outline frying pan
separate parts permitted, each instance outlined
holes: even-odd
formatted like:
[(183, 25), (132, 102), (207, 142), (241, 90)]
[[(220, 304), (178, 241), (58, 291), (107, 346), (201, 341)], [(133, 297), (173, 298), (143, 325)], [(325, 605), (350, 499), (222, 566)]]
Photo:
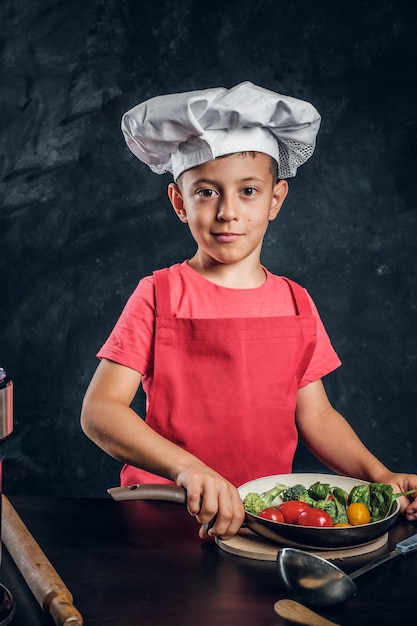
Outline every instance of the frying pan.
[[(273, 542), (290, 546), (311, 549), (329, 550), (340, 549), (365, 545), (374, 541), (386, 533), (395, 523), (399, 514), (399, 504), (396, 500), (395, 511), (383, 520), (359, 526), (330, 528), (309, 527), (271, 521), (246, 512), (244, 525), (256, 534)], [(349, 493), (352, 487), (367, 482), (356, 479), (327, 474), (297, 473), (291, 474), (267, 476), (246, 483), (237, 489), (243, 499), (250, 492), (262, 493), (274, 487), (278, 482), (288, 486), (302, 484), (308, 488), (314, 483), (318, 481), (342, 488)], [(168, 484), (143, 484), (124, 487), (116, 487), (108, 489), (108, 493), (116, 500), (160, 500), (176, 502), (182, 504), (186, 504), (186, 492), (184, 488)], [(281, 503), (279, 496), (272, 505)]]

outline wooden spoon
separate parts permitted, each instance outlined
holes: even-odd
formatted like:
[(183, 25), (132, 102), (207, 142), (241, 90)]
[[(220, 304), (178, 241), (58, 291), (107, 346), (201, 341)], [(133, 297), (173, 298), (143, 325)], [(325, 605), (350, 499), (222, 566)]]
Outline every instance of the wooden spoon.
[(288, 599), (284, 599), (276, 602), (274, 606), (275, 612), (280, 616), (295, 623), (307, 626), (340, 626), (319, 615), (303, 605), (295, 601)]

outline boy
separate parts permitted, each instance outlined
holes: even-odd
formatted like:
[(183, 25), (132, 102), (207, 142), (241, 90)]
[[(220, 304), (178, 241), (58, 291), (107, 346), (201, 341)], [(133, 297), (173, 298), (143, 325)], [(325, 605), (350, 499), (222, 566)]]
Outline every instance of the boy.
[[(313, 153), (321, 116), (310, 103), (274, 93), (247, 82), (228, 90), (221, 88), (157, 97), (141, 104), (125, 114), (121, 125), (130, 150), (157, 173), (172, 172), (175, 181), (168, 186), (169, 199), (179, 219), (189, 227), (198, 249), (192, 258), (143, 279), (127, 304), (113, 332), (98, 354), (101, 360), (83, 401), (82, 426), (87, 435), (124, 465), (121, 484), (172, 481), (186, 488), (188, 511), (203, 525), (218, 515), (209, 533), (227, 538), (238, 531), (245, 515), (236, 486), (261, 476), (290, 472), (299, 433), (312, 452), (335, 472), (360, 479), (390, 483), (396, 492), (417, 488), (417, 476), (391, 472), (367, 450), (341, 415), (330, 405), (320, 379), (340, 365), (312, 301), (303, 288), (288, 280), (271, 274), (260, 263), (261, 247), (269, 222), (276, 218), (288, 192), (287, 181)], [(138, 417), (129, 406), (141, 382), (148, 397), (146, 422)], [(401, 508), (409, 520), (417, 518), (417, 499), (401, 498)], [(202, 525), (200, 536), (207, 534)]]

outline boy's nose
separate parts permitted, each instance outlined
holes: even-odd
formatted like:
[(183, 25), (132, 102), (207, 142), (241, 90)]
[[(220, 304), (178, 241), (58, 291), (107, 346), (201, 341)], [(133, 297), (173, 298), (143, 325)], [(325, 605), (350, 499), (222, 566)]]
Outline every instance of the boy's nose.
[(218, 209), (218, 220), (228, 221), (232, 220), (236, 218), (236, 208), (232, 198), (225, 196), (221, 198)]

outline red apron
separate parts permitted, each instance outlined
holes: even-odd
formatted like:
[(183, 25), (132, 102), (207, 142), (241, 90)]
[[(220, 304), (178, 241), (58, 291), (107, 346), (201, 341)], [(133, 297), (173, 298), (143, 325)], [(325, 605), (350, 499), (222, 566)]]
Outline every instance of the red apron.
[[(186, 449), (237, 486), (262, 476), (291, 472), (297, 441), (295, 410), (298, 386), (313, 353), (316, 343), (316, 324), (307, 295), (303, 288), (287, 279), (295, 301), (296, 314), (290, 316), (254, 318), (187, 319), (172, 317), (170, 304), (169, 275), (167, 269), (154, 272), (156, 295), (156, 323), (154, 357), (154, 376), (148, 399), (149, 403), (146, 420), (153, 429), (171, 441)], [(123, 485), (151, 482), (171, 482), (129, 465), (122, 468), (121, 479)]]

